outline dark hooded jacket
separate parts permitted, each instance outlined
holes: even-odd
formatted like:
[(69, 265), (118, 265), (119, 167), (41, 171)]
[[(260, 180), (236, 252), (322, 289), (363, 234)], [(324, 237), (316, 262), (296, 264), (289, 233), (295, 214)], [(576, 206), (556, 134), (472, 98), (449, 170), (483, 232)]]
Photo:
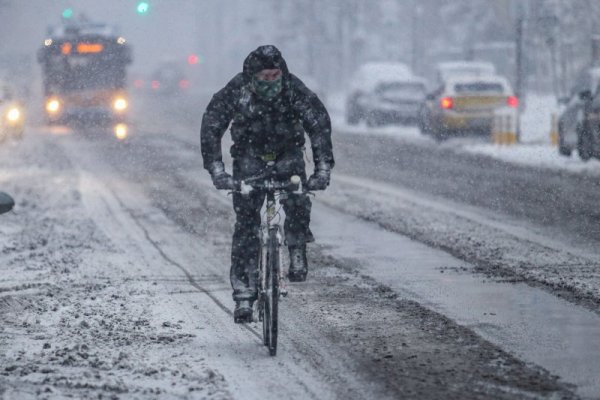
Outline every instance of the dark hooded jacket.
[[(243, 66), (243, 72), (238, 74), (222, 89), (213, 96), (203, 116), (201, 130), (201, 149), (204, 166), (207, 170), (214, 161), (222, 161), (221, 140), (230, 123), (232, 140), (231, 155), (235, 158), (245, 156), (260, 157), (270, 153), (281, 154), (291, 149), (302, 148), (305, 142), (304, 133), (306, 132), (310, 138), (315, 165), (323, 162), (333, 167), (334, 161), (332, 151), (330, 118), (324, 106), (317, 96), (303, 84), (301, 80), (289, 72), (286, 63), (276, 46), (261, 46), (247, 56)], [(252, 87), (252, 78), (256, 72), (269, 68), (278, 68), (282, 70), (283, 87), (281, 93), (272, 100), (265, 100), (255, 94)]]

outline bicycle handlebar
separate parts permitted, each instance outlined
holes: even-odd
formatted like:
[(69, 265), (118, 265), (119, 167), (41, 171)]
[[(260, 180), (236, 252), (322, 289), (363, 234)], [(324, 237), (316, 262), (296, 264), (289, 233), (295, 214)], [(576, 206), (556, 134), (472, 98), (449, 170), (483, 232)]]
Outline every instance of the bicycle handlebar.
[(262, 189), (275, 191), (298, 192), (308, 193), (308, 191), (301, 187), (301, 179), (298, 175), (294, 175), (288, 180), (279, 180), (272, 178), (268, 178), (265, 176), (252, 177), (244, 180), (234, 180), (234, 188), (231, 189), (235, 192), (239, 192), (243, 194), (247, 194), (254, 189)]

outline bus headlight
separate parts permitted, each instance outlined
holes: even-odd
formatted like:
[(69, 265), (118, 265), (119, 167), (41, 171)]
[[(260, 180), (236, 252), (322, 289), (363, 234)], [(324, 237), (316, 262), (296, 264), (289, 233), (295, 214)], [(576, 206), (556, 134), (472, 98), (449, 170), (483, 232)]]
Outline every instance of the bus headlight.
[(127, 100), (126, 100), (123, 98), (118, 98), (114, 101), (113, 106), (113, 108), (117, 111), (124, 111), (128, 106)]
[(117, 139), (122, 140), (126, 139), (128, 135), (128, 130), (127, 125), (123, 123), (118, 123), (114, 128), (114, 134)]
[(21, 112), (18, 108), (14, 107), (15, 108), (12, 108), (8, 111), (7, 116), (8, 121), (14, 123), (18, 121), (21, 117)]
[(57, 114), (60, 109), (60, 102), (56, 99), (51, 99), (47, 101), (46, 106), (46, 111), (51, 114)]

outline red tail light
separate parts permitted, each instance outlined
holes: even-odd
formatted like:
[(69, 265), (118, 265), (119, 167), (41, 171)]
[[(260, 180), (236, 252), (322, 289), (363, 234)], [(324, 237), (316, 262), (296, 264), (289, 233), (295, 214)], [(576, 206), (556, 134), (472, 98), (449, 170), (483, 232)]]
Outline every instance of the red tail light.
[(441, 108), (445, 109), (449, 109), (453, 108), (453, 99), (450, 97), (445, 97), (440, 100), (440, 104)]
[(179, 83), (179, 87), (182, 89), (188, 89), (190, 86), (190, 82), (187, 80), (180, 80)]
[(519, 103), (519, 101), (517, 97), (515, 96), (509, 96), (507, 99), (507, 105), (510, 107), (514, 108), (518, 107)]
[(156, 89), (155, 90), (160, 88), (160, 82), (156, 80), (153, 80), (151, 83), (151, 84), (152, 89)]

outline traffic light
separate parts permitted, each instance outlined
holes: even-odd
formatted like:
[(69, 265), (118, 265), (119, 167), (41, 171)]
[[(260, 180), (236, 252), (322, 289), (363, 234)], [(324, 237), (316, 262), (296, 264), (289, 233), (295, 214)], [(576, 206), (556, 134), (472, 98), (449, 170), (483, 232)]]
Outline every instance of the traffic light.
[(194, 54), (191, 54), (187, 56), (187, 61), (189, 65), (194, 65), (198, 64), (199, 60), (199, 59), (198, 55)]
[(73, 14), (73, 9), (71, 8), (67, 8), (62, 11), (62, 16), (64, 19), (68, 19), (72, 18)]
[(141, 1), (137, 3), (136, 12), (139, 14), (144, 14), (148, 13), (150, 6), (148, 2), (146, 1)]

